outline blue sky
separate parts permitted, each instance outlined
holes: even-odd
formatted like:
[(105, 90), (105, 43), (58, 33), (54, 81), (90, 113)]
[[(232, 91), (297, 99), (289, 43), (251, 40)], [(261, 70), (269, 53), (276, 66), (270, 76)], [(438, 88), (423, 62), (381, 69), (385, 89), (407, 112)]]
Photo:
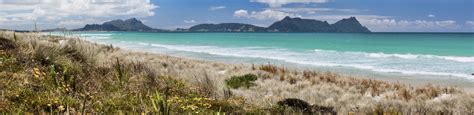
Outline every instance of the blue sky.
[(34, 0), (17, 1), (13, 0), (0, 0), (0, 28), (19, 29), (32, 29), (34, 22), (38, 23), (39, 27), (46, 28), (66, 27), (67, 28), (78, 28), (89, 23), (100, 23), (115, 19), (125, 19), (135, 17), (144, 21), (145, 24), (155, 28), (173, 29), (178, 28), (185, 28), (202, 23), (219, 23), (230, 22), (247, 23), (262, 26), (267, 26), (285, 16), (308, 18), (328, 21), (332, 23), (343, 18), (354, 16), (364, 25), (373, 31), (398, 31), (421, 32), (431, 31), (436, 32), (454, 32), (458, 31), (467, 32), (474, 32), (474, 4), (473, 0), (150, 0)]

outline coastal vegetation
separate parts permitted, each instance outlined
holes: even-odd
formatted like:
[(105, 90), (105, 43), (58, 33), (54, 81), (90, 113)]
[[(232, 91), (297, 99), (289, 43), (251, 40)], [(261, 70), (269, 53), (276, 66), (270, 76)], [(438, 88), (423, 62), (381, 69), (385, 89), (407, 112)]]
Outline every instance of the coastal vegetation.
[(228, 86), (235, 89), (238, 88), (242, 87), (249, 88), (256, 85), (254, 82), (256, 79), (257, 81), (257, 76), (253, 74), (245, 74), (247, 75), (239, 76), (233, 76), (229, 79), (225, 80), (227, 86)]
[(361, 78), (356, 76), (348, 76), (330, 72), (311, 70), (300, 70), (277, 66), (270, 64), (259, 65), (227, 64), (205, 61), (201, 61), (144, 52), (132, 52), (109, 45), (101, 45), (82, 40), (72, 35), (56, 36), (43, 35), (39, 33), (16, 33), (12, 31), (0, 31), (0, 113), (7, 112), (43, 112), (66, 113), (89, 113), (132, 112), (168, 114), (173, 113), (219, 113), (306, 112), (397, 114), (421, 114), (426, 113), (453, 114), (474, 113), (474, 94), (454, 87), (445, 87), (433, 85), (419, 86), (411, 86), (406, 84)]

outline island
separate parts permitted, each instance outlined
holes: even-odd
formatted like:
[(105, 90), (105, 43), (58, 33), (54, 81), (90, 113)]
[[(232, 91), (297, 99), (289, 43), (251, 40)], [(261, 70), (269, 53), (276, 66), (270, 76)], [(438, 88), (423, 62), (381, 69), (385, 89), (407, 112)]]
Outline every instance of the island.
[(323, 21), (311, 19), (293, 18), (288, 16), (279, 21), (275, 22), (268, 27), (261, 27), (250, 24), (236, 23), (205, 24), (199, 24), (186, 29), (177, 29), (173, 30), (159, 29), (155, 29), (148, 26), (144, 24), (139, 20), (135, 18), (124, 20), (115, 20), (103, 23), (104, 24), (88, 24), (81, 28), (71, 30), (73, 31), (128, 31), (151, 32), (284, 32), (288, 33), (292, 32), (321, 33), (367, 33), (371, 32), (368, 28), (364, 26), (354, 17), (343, 19), (333, 24), (329, 24), (327, 21)]

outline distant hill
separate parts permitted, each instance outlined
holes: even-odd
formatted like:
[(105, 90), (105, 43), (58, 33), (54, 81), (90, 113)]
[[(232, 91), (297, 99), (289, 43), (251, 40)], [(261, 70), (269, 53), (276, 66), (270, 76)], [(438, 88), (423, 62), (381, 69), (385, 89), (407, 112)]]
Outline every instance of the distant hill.
[(157, 31), (157, 29), (154, 29), (145, 25), (140, 21), (135, 18), (130, 18), (132, 19), (122, 20), (115, 20), (103, 23), (104, 24), (87, 24), (85, 27), (81, 28), (75, 30), (79, 31)]
[(282, 20), (274, 23), (270, 26), (268, 27), (268, 31), (277, 32), (341, 32), (358, 33), (371, 32), (366, 27), (362, 26), (359, 22), (355, 17), (351, 17), (346, 19), (343, 19), (333, 24), (331, 24), (327, 23), (329, 22), (310, 19), (307, 19), (295, 18), (286, 17)]
[(223, 23), (221, 24), (200, 24), (192, 27), (188, 29), (188, 31), (195, 32), (265, 32), (266, 30), (266, 28), (262, 27), (260, 27), (248, 24), (234, 23)]
[(372, 32), (369, 29), (360, 24), (358, 20), (354, 17), (349, 17), (351, 18), (343, 19), (331, 25), (335, 30), (334, 32), (360, 32), (364, 33), (367, 32)]
[(355, 17), (351, 17), (346, 19), (343, 19), (333, 24), (330, 24), (326, 21), (322, 21), (310, 19), (292, 18), (287, 16), (283, 19), (274, 23), (266, 28), (247, 24), (233, 23), (209, 24), (200, 24), (192, 27), (184, 31), (193, 32), (333, 32), (356, 33), (362, 33), (371, 32), (366, 27), (362, 26), (359, 22)]
[(69, 31), (65, 28), (56, 28), (52, 29), (47, 29), (41, 31), (43, 32), (47, 32), (60, 31)]
[(325, 21), (323, 23), (323, 21), (308, 19), (295, 18), (291, 18), (287, 16), (283, 19), (274, 23), (268, 27), (268, 30), (274, 32), (332, 32), (334, 31), (329, 23)]
[(82, 28), (72, 30), (75, 31), (132, 31), (155, 32), (332, 32), (355, 33), (366, 33), (371, 31), (360, 24), (358, 20), (354, 17), (343, 19), (333, 24), (330, 24), (326, 21), (322, 21), (310, 19), (294, 18), (286, 17), (281, 20), (274, 23), (266, 28), (253, 25), (249, 24), (235, 23), (207, 24), (199, 24), (191, 27), (187, 29), (165, 30), (161, 29), (154, 29), (150, 27), (145, 25), (140, 21), (135, 18), (133, 18), (126, 20), (115, 20), (103, 23), (104, 24), (88, 24)]

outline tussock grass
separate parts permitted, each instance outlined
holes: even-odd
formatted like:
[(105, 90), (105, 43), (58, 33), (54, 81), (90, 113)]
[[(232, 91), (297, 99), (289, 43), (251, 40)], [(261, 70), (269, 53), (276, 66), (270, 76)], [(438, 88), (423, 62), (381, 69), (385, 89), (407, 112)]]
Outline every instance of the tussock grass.
[[(473, 113), (474, 103), (474, 95), (452, 87), (442, 87), (434, 85), (415, 87), (404, 84), (346, 76), (330, 72), (323, 72), (311, 70), (294, 70), (269, 64), (261, 65), (235, 65), (193, 60), (141, 52), (131, 52), (111, 46), (94, 44), (80, 39), (74, 36), (48, 36), (32, 33), (14, 33), (10, 31), (0, 31), (0, 94), (0, 112), (67, 112), (71, 113), (100, 112), (159, 112), (163, 113), (192, 112), (273, 112), (281, 110), (276, 102), (289, 98), (295, 98), (303, 100), (315, 107), (329, 107), (340, 113), (395, 113), (410, 114), (437, 113), (452, 114)], [(232, 89), (227, 87), (226, 81), (245, 74), (258, 76), (254, 81), (253, 87)]]
[(265, 71), (273, 74), (278, 74), (276, 73), (280, 74), (284, 74), (283, 75), (287, 73), (288, 71), (287, 69), (282, 67), (278, 67), (274, 65), (270, 64), (266, 64), (268, 65), (261, 65), (259, 68), (259, 70)]
[(262, 79), (256, 83), (259, 84), (249, 90), (241, 90), (232, 92), (236, 95), (243, 95), (254, 102), (258, 106), (264, 107), (275, 106), (275, 102), (289, 98), (295, 98), (302, 99), (319, 106), (335, 107), (336, 111), (343, 112), (370, 113), (402, 113), (406, 114), (411, 113), (453, 113), (454, 111), (460, 113), (472, 113), (474, 105), (473, 94), (467, 93), (454, 87), (444, 87), (432, 85), (413, 87), (405, 84), (388, 82), (340, 75), (335, 73), (329, 72), (310, 71), (306, 70), (299, 72), (287, 73), (291, 70), (272, 65), (261, 65), (260, 69), (273, 78)]
[[(162, 112), (166, 113), (177, 112), (209, 112), (218, 111), (219, 106), (227, 107), (233, 105), (225, 100), (218, 100), (213, 98), (211, 93), (199, 92), (205, 90), (214, 90), (209, 86), (203, 86), (198, 88), (201, 90), (194, 90), (193, 85), (177, 77), (172, 77), (174, 71), (170, 70), (166, 67), (156, 67), (156, 65), (150, 65), (140, 60), (125, 58), (123, 52), (119, 52), (117, 48), (89, 43), (76, 38), (68, 38), (45, 36), (37, 34), (25, 33), (15, 33), (6, 31), (0, 33), (1, 52), (0, 59), (0, 68), (2, 68), (0, 74), (0, 112), (63, 112), (67, 113), (108, 112), (118, 112), (122, 111), (139, 112)], [(155, 108), (157, 103), (159, 104), (167, 110)], [(211, 80), (207, 78), (203, 85), (210, 84)], [(174, 65), (183, 68), (184, 65)], [(227, 103), (225, 106), (218, 104)], [(234, 111), (229, 108), (228, 111)], [(159, 70), (167, 70), (166, 72)]]
[(230, 88), (236, 89), (242, 87), (249, 88), (256, 85), (254, 82), (256, 79), (257, 81), (257, 76), (253, 74), (244, 74), (246, 75), (238, 76), (233, 76), (229, 79), (225, 80), (227, 86), (232, 87)]

